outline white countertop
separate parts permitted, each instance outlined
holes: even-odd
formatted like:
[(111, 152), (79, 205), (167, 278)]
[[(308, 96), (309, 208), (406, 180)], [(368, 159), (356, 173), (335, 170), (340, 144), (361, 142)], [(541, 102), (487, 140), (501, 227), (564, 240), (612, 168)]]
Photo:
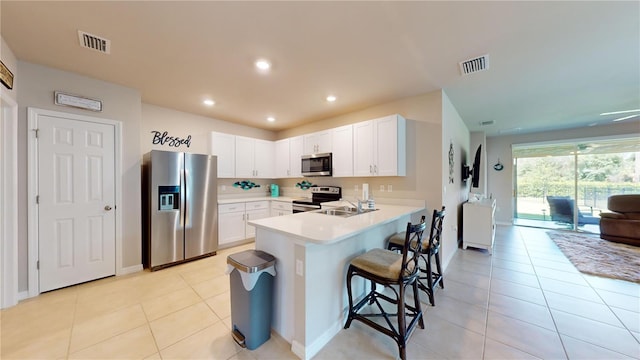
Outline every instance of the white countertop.
[(300, 199), (300, 197), (291, 197), (281, 196), (277, 197), (265, 196), (261, 196), (257, 197), (244, 197), (232, 198), (218, 199), (218, 204), (240, 203), (258, 201), (272, 201), (291, 202), (294, 200)]
[[(346, 217), (334, 216), (313, 212), (306, 212), (283, 216), (273, 217), (250, 221), (247, 223), (260, 229), (264, 229), (285, 234), (299, 240), (320, 244), (328, 244), (340, 241), (372, 227), (394, 221), (403, 216), (417, 212), (424, 211), (424, 207), (376, 204), (377, 211)], [(340, 202), (334, 202), (338, 207)]]

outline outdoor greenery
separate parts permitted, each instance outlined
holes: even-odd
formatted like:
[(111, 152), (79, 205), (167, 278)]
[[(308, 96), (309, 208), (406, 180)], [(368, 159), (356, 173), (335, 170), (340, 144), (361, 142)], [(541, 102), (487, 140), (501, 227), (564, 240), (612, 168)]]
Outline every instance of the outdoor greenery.
[[(640, 186), (637, 162), (636, 153), (620, 153), (613, 154), (579, 155), (577, 171), (579, 204), (594, 207), (606, 206), (606, 199), (611, 195), (629, 193), (640, 193)], [(549, 195), (574, 197), (574, 156), (556, 156), (551, 157), (521, 158), (517, 160), (517, 197), (536, 198), (544, 198)]]

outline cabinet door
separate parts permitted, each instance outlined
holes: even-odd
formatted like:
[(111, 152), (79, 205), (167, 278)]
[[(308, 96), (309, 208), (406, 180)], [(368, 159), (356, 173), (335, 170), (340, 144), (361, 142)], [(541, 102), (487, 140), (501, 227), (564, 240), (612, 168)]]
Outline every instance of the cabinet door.
[(211, 154), (217, 156), (217, 166), (218, 172), (217, 174), (218, 178), (235, 178), (235, 136), (223, 133), (211, 132)]
[(275, 178), (286, 178), (291, 176), (290, 145), (290, 139), (284, 139), (275, 142), (275, 156), (274, 160), (275, 164)]
[(334, 130), (332, 132), (333, 174), (334, 177), (342, 177), (353, 176), (353, 125), (348, 125), (332, 129)]
[(353, 124), (353, 169), (354, 176), (373, 176), (373, 165), (375, 161), (374, 154), (375, 154), (373, 141), (374, 137), (374, 124), (372, 120), (359, 123)]
[(307, 154), (324, 153), (332, 151), (331, 146), (331, 130), (326, 130), (310, 134), (304, 135), (304, 153)]
[(301, 158), (303, 154), (303, 136), (291, 138), (289, 140), (290, 172), (289, 177), (302, 177), (301, 170)]
[(265, 140), (255, 139), (254, 154), (254, 163), (255, 177), (269, 179), (274, 178), (274, 142)]
[(374, 174), (377, 176), (393, 176), (397, 175), (398, 146), (397, 125), (397, 117), (394, 115), (374, 120), (375, 129), (374, 132), (375, 136), (374, 141), (374, 148), (377, 153), (377, 161), (374, 165)]
[[(270, 217), (270, 208), (265, 209), (253, 210), (246, 212), (246, 221), (255, 220), (266, 218)], [(246, 238), (250, 238), (255, 237), (255, 227), (250, 225), (247, 222), (245, 233)]]
[(245, 211), (240, 212), (228, 213), (219, 213), (218, 236), (218, 241), (219, 245), (222, 245), (237, 241), (244, 240), (245, 238)]
[(254, 140), (256, 139), (236, 136), (235, 147), (236, 158), (235, 161), (235, 172), (236, 178), (251, 178), (255, 177), (254, 158)]

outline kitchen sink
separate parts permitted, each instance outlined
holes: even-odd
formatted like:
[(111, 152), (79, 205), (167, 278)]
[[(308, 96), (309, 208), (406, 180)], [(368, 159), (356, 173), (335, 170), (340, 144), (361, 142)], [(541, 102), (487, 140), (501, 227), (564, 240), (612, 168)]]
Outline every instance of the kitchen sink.
[(348, 217), (352, 216), (366, 213), (378, 210), (379, 209), (361, 209), (359, 213), (356, 207), (342, 206), (344, 207), (339, 207), (319, 210), (315, 212), (327, 215), (344, 217)]

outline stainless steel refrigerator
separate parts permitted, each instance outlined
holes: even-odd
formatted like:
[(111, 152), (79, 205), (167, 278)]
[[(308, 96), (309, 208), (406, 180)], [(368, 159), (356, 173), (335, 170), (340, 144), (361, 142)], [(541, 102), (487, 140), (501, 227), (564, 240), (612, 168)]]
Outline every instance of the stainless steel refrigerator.
[(143, 167), (143, 263), (145, 267), (155, 270), (182, 262), (216, 254), (218, 246), (217, 201), (217, 156), (153, 150), (144, 156)]

